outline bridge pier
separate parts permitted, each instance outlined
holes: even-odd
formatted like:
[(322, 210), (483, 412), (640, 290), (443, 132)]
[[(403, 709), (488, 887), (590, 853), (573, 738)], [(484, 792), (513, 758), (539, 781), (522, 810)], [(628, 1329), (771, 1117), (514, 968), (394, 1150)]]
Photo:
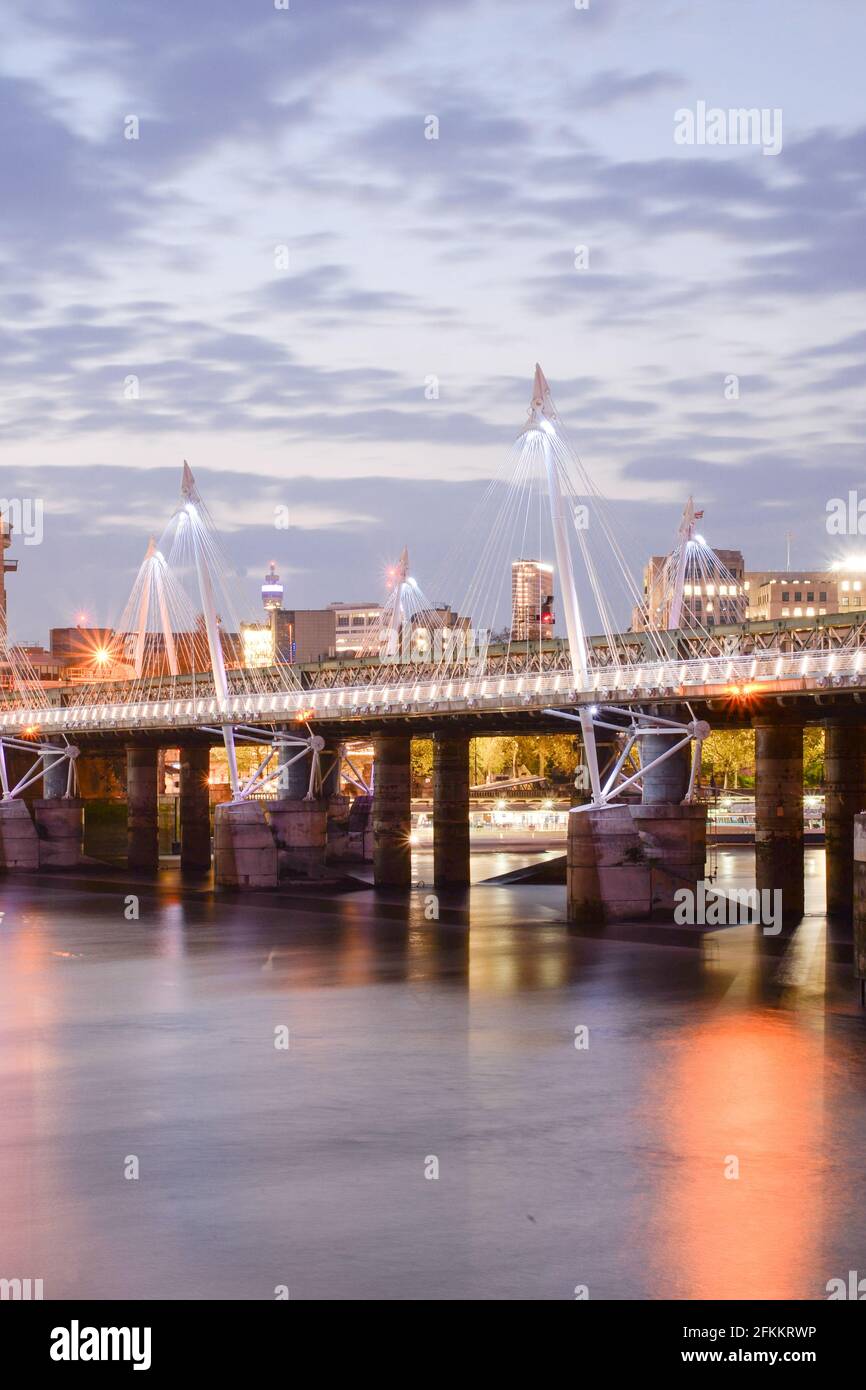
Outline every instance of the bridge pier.
[(855, 816), (853, 834), (853, 960), (854, 976), (858, 983), (859, 1002), (866, 1008), (866, 813), (860, 813)]
[(0, 871), (31, 871), (39, 868), (39, 839), (27, 804), (22, 799), (17, 798), (0, 802)]
[(756, 885), (759, 891), (781, 891), (782, 915), (786, 922), (800, 921), (804, 910), (803, 754), (803, 724), (796, 721), (779, 722), (774, 716), (754, 718), (756, 770), (755, 809)]
[(144, 871), (155, 871), (159, 864), (158, 828), (158, 748), (148, 745), (130, 743), (126, 745), (127, 781), (127, 831), (128, 835), (127, 862), (129, 868)]
[[(647, 805), (680, 805), (688, 792), (691, 769), (691, 747), (687, 745), (672, 754), (663, 762), (645, 772), (642, 778), (642, 804)], [(664, 754), (678, 740), (671, 736), (652, 734), (640, 739), (642, 762), (647, 764)]]
[(433, 739), (433, 828), (434, 886), (443, 888), (468, 886), (470, 879), (469, 792), (469, 736), (435, 733)]
[(825, 794), (826, 904), (828, 915), (851, 918), (854, 899), (854, 825), (857, 814), (866, 810), (866, 731), (862, 726), (829, 719), (824, 722), (825, 738)]
[(374, 882), (377, 887), (392, 887), (407, 888), (411, 886), (411, 770), (410, 761), (411, 739), (405, 735), (377, 734), (374, 739), (375, 761), (373, 803), (373, 846)]
[(251, 801), (236, 803), (224, 803), (216, 806), (214, 825), (214, 879), (217, 887), (256, 889), (275, 888), (278, 883), (277, 846), (262, 803)]
[(181, 871), (201, 872), (211, 868), (211, 844), (209, 791), (210, 747), (193, 744), (179, 748), (180, 774), (179, 799), (180, 803)]
[(280, 773), (279, 780), (275, 783), (277, 800), (298, 800), (306, 796), (309, 789), (310, 775), (310, 760), (309, 756), (299, 757), (300, 748), (296, 745), (279, 745), (277, 751), (277, 762)]

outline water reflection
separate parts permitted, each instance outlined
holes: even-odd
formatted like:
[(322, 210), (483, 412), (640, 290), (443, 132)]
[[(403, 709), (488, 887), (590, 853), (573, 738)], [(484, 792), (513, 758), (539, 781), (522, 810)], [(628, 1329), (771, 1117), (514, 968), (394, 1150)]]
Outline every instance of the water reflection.
[[(0, 931), (0, 1104), (0, 1265), (47, 1280), (47, 1297), (271, 1297), (274, 1284), (287, 1281), (295, 1298), (569, 1298), (576, 1282), (589, 1283), (592, 1297), (818, 1297), (829, 1277), (866, 1264), (866, 1213), (853, 1180), (866, 1161), (864, 1034), (844, 943), (829, 940), (823, 917), (813, 916), (774, 939), (749, 926), (703, 934), (654, 926), (581, 934), (564, 925), (562, 886), (477, 886), (468, 894), (441, 895), (439, 921), (426, 917), (426, 893), (211, 900), (204, 894), (142, 892), (139, 920), (125, 920), (122, 891), (33, 888), (5, 880)], [(719, 858), (720, 887), (748, 882), (748, 855)], [(141, 1184), (123, 1181), (122, 1160), (131, 1152), (141, 1157)], [(440, 1157), (440, 1183), (423, 1180), (424, 1157)], [(478, 878), (499, 870), (498, 851), (474, 867)], [(291, 1030), (287, 1053), (272, 1046), (277, 1027)], [(723, 1176), (730, 1157), (739, 1160), (739, 1179)], [(573, 1046), (577, 1027), (587, 1030), (588, 1049)], [(810, 879), (820, 883), (821, 866), (812, 854)]]

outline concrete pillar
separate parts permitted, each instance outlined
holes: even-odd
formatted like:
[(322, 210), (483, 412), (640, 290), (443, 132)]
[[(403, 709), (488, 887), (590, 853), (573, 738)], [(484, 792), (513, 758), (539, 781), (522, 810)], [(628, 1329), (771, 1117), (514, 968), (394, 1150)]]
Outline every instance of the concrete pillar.
[(322, 750), (320, 755), (323, 772), (321, 796), (327, 800), (340, 795), (340, 774), (341, 752), (340, 745), (328, 745)]
[(320, 878), (324, 876), (328, 826), (328, 807), (325, 801), (318, 799), (312, 800), (279, 798), (265, 803), (267, 819), (275, 840), (279, 878)]
[[(645, 773), (642, 780), (642, 801), (644, 805), (679, 805), (687, 794), (691, 768), (691, 748), (687, 745), (667, 758), (663, 763)], [(677, 737), (653, 734), (640, 738), (641, 759), (646, 764), (667, 752), (677, 741)]]
[(866, 810), (866, 729), (862, 726), (828, 719), (825, 723), (825, 833), (826, 855), (826, 904), (828, 913), (848, 919), (852, 916), (854, 859), (854, 816)]
[(35, 870), (39, 867), (39, 839), (28, 807), (23, 800), (16, 798), (12, 800), (0, 802), (0, 870), (24, 871)]
[(61, 797), (52, 797), (35, 800), (33, 807), (34, 820), (38, 838), (39, 868), (69, 868), (80, 864), (84, 834), (84, 803), (81, 799)]
[(866, 814), (855, 815), (853, 835), (853, 963), (855, 979), (858, 983), (859, 998), (861, 1006), (866, 1006)]
[(126, 744), (127, 770), (127, 817), (128, 839), (127, 860), (128, 868), (145, 871), (157, 870), (159, 862), (158, 839), (158, 749), (148, 745)]
[(279, 745), (277, 751), (277, 760), (281, 778), (273, 784), (275, 797), (295, 800), (305, 797), (309, 789), (311, 766), (311, 757), (307, 754), (297, 757), (303, 751), (298, 744)]
[(756, 858), (756, 884), (759, 891), (781, 890), (784, 921), (797, 921), (803, 916), (804, 900), (803, 768), (803, 726), (795, 722), (780, 722), (769, 716), (754, 719), (756, 770), (756, 827), (755, 836)]
[(42, 782), (43, 799), (48, 800), (65, 797), (67, 789), (70, 764), (66, 758), (61, 758), (48, 754), (45, 761)]
[(461, 887), (469, 884), (470, 841), (469, 836), (469, 736), (437, 733), (433, 739), (433, 827), (434, 883), (436, 887)]
[(208, 781), (210, 761), (210, 750), (208, 746), (193, 745), (179, 748), (180, 774), (179, 800), (180, 804), (181, 870), (198, 871), (206, 870), (210, 867), (211, 853), (209, 791)]
[(217, 887), (260, 889), (276, 887), (278, 880), (277, 847), (262, 804), (249, 801), (240, 803), (227, 803), (216, 806), (214, 824), (214, 876)]
[(652, 919), (672, 922), (677, 889), (687, 888), (694, 893), (705, 872), (706, 836), (706, 808), (702, 805), (612, 805), (603, 810), (576, 811), (569, 816), (567, 851), (567, 919), (586, 926), (626, 920), (638, 921)]
[(407, 735), (381, 734), (374, 738), (375, 761), (373, 807), (373, 843), (374, 881), (377, 887), (409, 887), (411, 883), (411, 806), (410, 739)]

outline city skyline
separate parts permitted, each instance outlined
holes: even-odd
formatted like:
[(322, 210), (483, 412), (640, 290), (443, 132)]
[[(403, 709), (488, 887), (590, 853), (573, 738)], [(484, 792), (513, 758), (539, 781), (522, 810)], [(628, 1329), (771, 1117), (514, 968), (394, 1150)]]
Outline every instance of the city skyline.
[[(11, 3), (0, 70), (0, 98), (11, 135), (1, 157), (16, 194), (3, 261), (3, 495), (44, 499), (43, 545), (17, 547), (11, 634), (25, 640), (86, 610), (101, 624), (115, 619), (106, 573), (124, 601), (150, 532), (161, 524), (184, 456), (202, 479), (254, 604), (262, 563), (274, 558), (297, 607), (356, 597), (408, 543), (429, 591), (437, 591), (442, 534), (485, 488), (525, 413), (526, 378), (540, 356), (578, 448), (636, 546), (636, 579), (647, 554), (663, 552), (685, 495), (692, 491), (708, 510), (711, 544), (741, 545), (755, 568), (780, 569), (789, 530), (795, 532), (793, 564), (828, 567), (851, 544), (826, 532), (825, 504), (859, 482), (863, 358), (861, 257), (864, 128), (854, 81), (866, 18), (837, 2), (827, 26), (804, 4), (733, 5), (697, 15), (685, 3), (534, 6), (530, 31), (543, 62), (525, 64), (526, 8), (512, 3), (403, 8), (335, 3), (245, 14), (242, 35), (227, 0), (137, 17), (137, 6), (97, 4), (82, 13), (56, 0), (38, 9)], [(782, 147), (769, 159), (760, 146), (678, 145), (676, 112), (711, 105), (746, 108), (757, 103), (782, 113)], [(290, 530), (274, 529), (274, 508), (287, 508)]]

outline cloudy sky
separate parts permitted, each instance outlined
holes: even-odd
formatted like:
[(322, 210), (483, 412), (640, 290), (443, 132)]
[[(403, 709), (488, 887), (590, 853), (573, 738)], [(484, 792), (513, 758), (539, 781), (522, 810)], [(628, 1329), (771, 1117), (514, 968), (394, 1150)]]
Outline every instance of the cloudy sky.
[[(0, 496), (44, 499), (43, 545), (14, 545), (20, 571), (9, 579), (10, 628), (17, 638), (45, 638), (49, 624), (117, 618), (151, 530), (160, 530), (177, 497), (181, 460), (188, 457), (251, 593), (271, 558), (286, 578), (288, 607), (376, 596), (385, 564), (406, 542), (433, 598), (455, 599), (441, 570), (445, 544), (501, 462), (525, 417), (535, 359), (541, 360), (583, 459), (615, 506), (637, 572), (648, 552), (666, 548), (689, 491), (705, 509), (708, 540), (743, 547), (749, 567), (783, 566), (786, 530), (804, 567), (837, 558), (840, 542), (825, 532), (825, 502), (862, 484), (866, 142), (862, 56), (866, 48), (866, 9), (860, 0), (588, 0), (361, 0), (174, 0), (5, 0), (0, 70), (2, 217), (0, 224)], [(784, 147), (677, 145), (674, 112), (709, 105), (781, 110)], [(290, 530), (274, 529), (276, 507), (288, 507)]]

